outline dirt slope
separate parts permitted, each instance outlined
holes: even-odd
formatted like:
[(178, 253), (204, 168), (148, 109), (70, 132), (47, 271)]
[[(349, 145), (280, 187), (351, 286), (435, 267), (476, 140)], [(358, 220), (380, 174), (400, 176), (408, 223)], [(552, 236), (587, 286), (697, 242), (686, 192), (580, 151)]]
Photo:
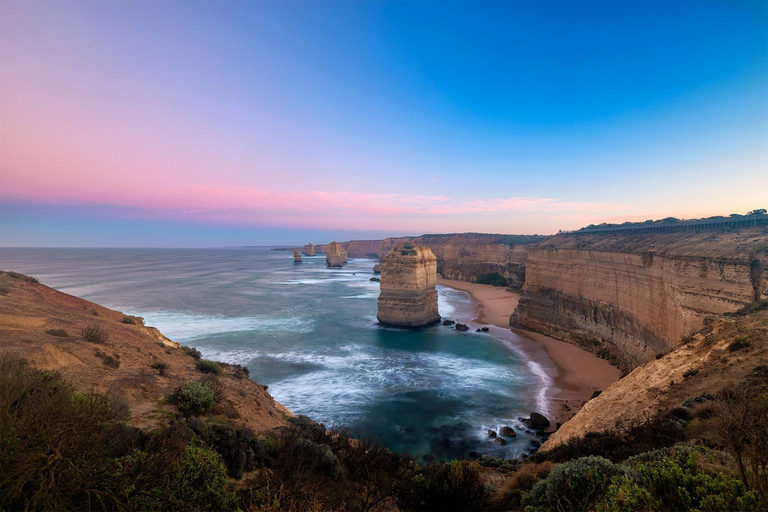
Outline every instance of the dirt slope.
[[(97, 391), (126, 401), (132, 413), (129, 423), (135, 426), (150, 428), (166, 424), (178, 410), (166, 399), (189, 380), (212, 379), (221, 399), (212, 413), (221, 420), (230, 421), (237, 427), (245, 426), (257, 433), (268, 431), (285, 424), (292, 413), (273, 399), (263, 387), (252, 380), (238, 367), (224, 365), (220, 375), (202, 374), (196, 367), (196, 360), (155, 328), (144, 326), (142, 319), (125, 315), (82, 299), (55, 290), (19, 274), (0, 271), (0, 355), (15, 353), (37, 367), (57, 370), (81, 392)], [(82, 329), (94, 325), (108, 332), (109, 339), (103, 343), (92, 343), (81, 337)], [(164, 362), (168, 367), (164, 376), (150, 364)], [(64, 330), (67, 336), (47, 334), (48, 330)], [(128, 317), (136, 323), (123, 323)]]

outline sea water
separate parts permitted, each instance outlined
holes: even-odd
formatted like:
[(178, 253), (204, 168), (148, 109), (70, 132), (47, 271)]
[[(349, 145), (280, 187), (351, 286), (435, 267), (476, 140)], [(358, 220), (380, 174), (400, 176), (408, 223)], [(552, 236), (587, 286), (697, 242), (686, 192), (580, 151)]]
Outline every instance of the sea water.
[[(459, 332), (452, 327), (437, 325), (416, 331), (385, 328), (377, 324), (376, 315), (379, 284), (372, 281), (374, 260), (352, 258), (343, 269), (327, 269), (324, 256), (304, 257), (303, 263), (294, 263), (292, 253), (259, 248), (196, 249), (0, 249), (0, 268), (27, 274), (56, 289), (141, 318), (173, 340), (199, 349), (205, 358), (246, 365), (253, 380), (268, 386), (273, 397), (297, 414), (305, 414), (329, 427), (345, 428), (355, 435), (375, 437), (390, 449), (426, 458), (467, 458), (471, 452), (512, 458), (531, 449), (536, 438), (525, 430), (520, 418), (535, 410), (547, 413), (546, 390), (551, 387), (550, 375), (518, 349), (514, 334), (491, 327), (491, 333)], [(439, 313), (444, 317), (470, 324), (478, 307), (467, 293), (438, 285)], [(486, 432), (507, 425), (519, 432), (502, 447), (491, 442)]]

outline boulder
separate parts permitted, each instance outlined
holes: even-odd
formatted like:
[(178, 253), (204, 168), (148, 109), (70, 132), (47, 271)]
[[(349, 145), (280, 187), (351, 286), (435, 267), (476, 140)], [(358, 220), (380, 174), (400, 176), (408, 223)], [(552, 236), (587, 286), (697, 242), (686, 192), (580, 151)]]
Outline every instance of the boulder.
[(445, 320), (443, 320), (442, 324), (446, 326), (449, 326), (455, 324), (455, 321), (447, 319)]
[(497, 437), (497, 433), (493, 430), (489, 429), (488, 432), (488, 438), (495, 438)]
[(459, 323), (457, 323), (455, 329), (458, 331), (464, 332), (468, 331), (469, 327), (467, 325)]
[(500, 434), (503, 436), (512, 437), (516, 437), (516, 433), (515, 432), (512, 428), (508, 426), (505, 426), (500, 429)]
[(544, 416), (535, 412), (530, 413), (530, 418), (524, 420), (525, 424), (530, 428), (534, 430), (543, 430), (550, 425), (550, 421)]
[(500, 437), (496, 437), (493, 442), (498, 445), (500, 445), (502, 446), (507, 444), (507, 441)]
[(374, 282), (378, 282), (382, 281), (378, 278), (374, 277), (372, 278), (370, 278), (369, 281)]
[(394, 245), (387, 253), (381, 265), (381, 291), (378, 301), (377, 319), (383, 325), (412, 328), (420, 328), (440, 321), (436, 288), (436, 258), (429, 248), (408, 242)]
[(376, 274), (380, 274), (381, 272), (381, 264), (377, 264), (379, 263), (375, 264), (373, 268), (373, 272)]
[(483, 332), (489, 332), (489, 328), (487, 327), (482, 327), (481, 330)]

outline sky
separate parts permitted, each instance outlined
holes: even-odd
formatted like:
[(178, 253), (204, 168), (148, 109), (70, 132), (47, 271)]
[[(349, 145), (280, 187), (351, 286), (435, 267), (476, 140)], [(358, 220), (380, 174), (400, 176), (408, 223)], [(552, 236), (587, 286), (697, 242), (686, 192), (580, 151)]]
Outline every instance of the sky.
[(545, 235), (594, 223), (741, 213), (768, 206), (768, 2), (634, 1), (575, 2), (313, 2), (185, 1), (38, 2), (0, 1), (0, 246), (192, 247), (299, 244), (432, 233), (475, 232)]

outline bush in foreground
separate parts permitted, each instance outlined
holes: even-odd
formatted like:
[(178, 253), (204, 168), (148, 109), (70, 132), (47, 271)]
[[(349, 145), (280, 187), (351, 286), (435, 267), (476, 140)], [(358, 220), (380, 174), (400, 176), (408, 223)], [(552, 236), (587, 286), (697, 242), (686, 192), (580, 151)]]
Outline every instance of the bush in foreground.
[(219, 374), (221, 373), (221, 364), (217, 362), (204, 359), (202, 359), (197, 362), (196, 366), (198, 370), (204, 373)]
[(179, 390), (177, 397), (177, 402), (179, 410), (186, 414), (196, 415), (203, 414), (211, 410), (214, 406), (216, 402), (216, 394), (214, 389), (208, 382), (200, 381), (190, 381)]

